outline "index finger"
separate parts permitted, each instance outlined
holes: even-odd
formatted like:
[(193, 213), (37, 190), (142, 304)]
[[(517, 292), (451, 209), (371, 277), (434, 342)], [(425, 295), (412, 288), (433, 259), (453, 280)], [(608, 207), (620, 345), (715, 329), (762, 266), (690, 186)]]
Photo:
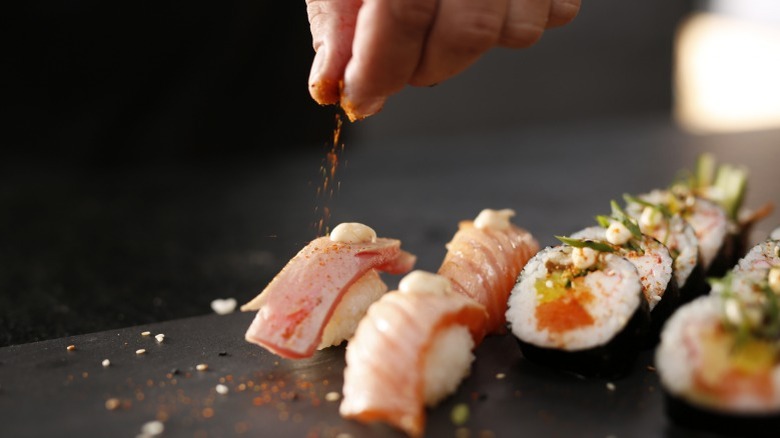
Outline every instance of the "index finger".
[(344, 78), (344, 88), (342, 96), (342, 106), (351, 120), (360, 119), (378, 112), (388, 96), (402, 89), (408, 82), (414, 73), (420, 61), (424, 43), (437, 11), (437, 0), (365, 0), (358, 14), (352, 51), (352, 57), (346, 67)]

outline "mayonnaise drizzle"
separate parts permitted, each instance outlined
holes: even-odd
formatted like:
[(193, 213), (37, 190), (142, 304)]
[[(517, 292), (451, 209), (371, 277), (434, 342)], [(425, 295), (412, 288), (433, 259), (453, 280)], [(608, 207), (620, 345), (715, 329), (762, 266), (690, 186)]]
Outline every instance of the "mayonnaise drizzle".
[(515, 215), (515, 211), (511, 209), (494, 210), (490, 209), (484, 209), (479, 214), (474, 221), (474, 226), (479, 229), (484, 229), (505, 230), (509, 228), (511, 224), (509, 219)]
[(420, 270), (414, 270), (406, 275), (400, 280), (398, 290), (402, 293), (429, 293), (446, 294), (452, 291), (450, 280), (443, 276), (436, 274)]
[(372, 228), (360, 223), (341, 223), (332, 230), (329, 237), (334, 242), (355, 244), (358, 243), (371, 243), (376, 242), (377, 236), (376, 232)]

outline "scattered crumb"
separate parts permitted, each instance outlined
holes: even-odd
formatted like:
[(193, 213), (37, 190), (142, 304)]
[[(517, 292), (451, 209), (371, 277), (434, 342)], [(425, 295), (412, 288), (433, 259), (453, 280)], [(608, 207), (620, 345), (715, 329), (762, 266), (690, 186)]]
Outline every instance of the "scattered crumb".
[(606, 388), (610, 391), (614, 391), (616, 388), (615, 384), (611, 382), (607, 382), (606, 384)]
[(69, 345), (68, 344), (67, 349), (69, 351), (74, 351), (76, 349), (75, 345), (71, 345), (73, 344)]
[(337, 435), (336, 434), (336, 438), (352, 438), (352, 434), (351, 436), (350, 434), (345, 432), (342, 432)]
[(497, 373), (496, 375), (496, 379), (500, 380), (505, 378), (506, 377), (505, 373)]
[(141, 429), (142, 434), (146, 436), (157, 436), (163, 433), (164, 429), (164, 423), (159, 421), (155, 420), (154, 421), (150, 421), (144, 424)]
[(469, 406), (465, 403), (459, 403), (453, 407), (450, 416), (451, 420), (456, 426), (460, 426), (464, 424), (468, 421), (469, 415)]
[(110, 398), (106, 400), (105, 404), (105, 408), (112, 411), (118, 409), (121, 405), (121, 403), (119, 399), (115, 398)]
[(647, 370), (651, 372), (655, 372), (656, 370), (656, 368), (655, 367), (651, 365), (647, 365)]
[(237, 305), (237, 301), (233, 298), (228, 298), (226, 299), (216, 299), (211, 302), (211, 307), (214, 312), (221, 315), (232, 313), (235, 309)]
[(196, 365), (196, 370), (201, 371), (205, 371), (209, 368), (207, 364), (202, 364), (204, 363)]
[(229, 389), (226, 385), (222, 384), (218, 384), (217, 386), (216, 384), (216, 392), (221, 395), (225, 395), (228, 394), (229, 390)]
[(155, 335), (155, 338), (158, 343), (162, 343), (164, 341), (165, 335), (161, 333), (162, 334), (159, 334)]
[(337, 401), (341, 398), (341, 394), (337, 392), (333, 391), (332, 392), (328, 392), (325, 396), (325, 400), (328, 401), (332, 402)]
[(102, 366), (106, 368), (110, 366), (111, 364), (109, 359), (104, 359), (102, 362)]
[(142, 355), (146, 353), (146, 350), (144, 349), (139, 349), (135, 351), (137, 355)]
[(143, 336), (150, 336), (151, 332), (147, 331), (145, 331), (140, 334)]

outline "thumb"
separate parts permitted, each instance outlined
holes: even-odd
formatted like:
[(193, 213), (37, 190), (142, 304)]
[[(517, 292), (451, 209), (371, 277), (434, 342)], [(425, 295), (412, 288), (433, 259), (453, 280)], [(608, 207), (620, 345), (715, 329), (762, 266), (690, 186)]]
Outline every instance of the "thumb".
[(343, 81), (345, 68), (352, 54), (352, 44), (358, 12), (362, 4), (362, 0), (306, 0), (313, 46), (316, 53), (312, 63), (308, 84), (310, 94), (315, 101), (322, 105), (339, 103), (340, 98), (340, 85)]

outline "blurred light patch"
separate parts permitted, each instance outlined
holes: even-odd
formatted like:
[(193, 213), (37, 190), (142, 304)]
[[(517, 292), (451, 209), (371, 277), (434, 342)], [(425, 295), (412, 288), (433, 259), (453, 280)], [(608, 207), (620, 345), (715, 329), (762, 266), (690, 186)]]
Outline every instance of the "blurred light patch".
[(682, 23), (676, 42), (675, 77), (675, 118), (685, 129), (701, 133), (731, 132), (780, 128), (780, 0), (713, 0), (705, 11), (695, 14)]

